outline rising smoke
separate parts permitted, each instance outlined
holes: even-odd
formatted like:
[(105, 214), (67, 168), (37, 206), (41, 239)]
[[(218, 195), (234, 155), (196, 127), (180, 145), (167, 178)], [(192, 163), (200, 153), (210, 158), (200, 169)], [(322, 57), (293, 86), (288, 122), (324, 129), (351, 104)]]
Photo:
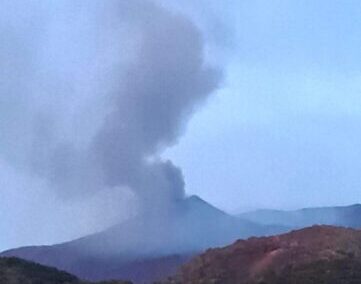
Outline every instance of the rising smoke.
[(0, 31), (2, 42), (0, 49), (0, 159), (21, 171), (32, 174), (45, 180), (49, 189), (54, 190), (63, 198), (82, 198), (104, 190), (115, 190), (126, 187), (135, 193), (144, 211), (148, 213), (168, 210), (178, 200), (184, 198), (184, 182), (181, 170), (170, 161), (163, 160), (160, 155), (165, 148), (175, 144), (184, 130), (186, 122), (199, 105), (216, 89), (220, 79), (219, 71), (206, 65), (203, 58), (203, 40), (197, 28), (183, 16), (176, 15), (147, 1), (138, 0), (50, 1), (33, 1), (3, 0), (0, 15)]

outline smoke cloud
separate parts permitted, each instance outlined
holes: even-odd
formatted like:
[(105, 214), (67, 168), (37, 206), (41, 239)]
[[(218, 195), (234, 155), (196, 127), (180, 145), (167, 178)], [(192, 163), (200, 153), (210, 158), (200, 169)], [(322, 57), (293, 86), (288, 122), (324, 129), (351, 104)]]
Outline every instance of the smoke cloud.
[(203, 58), (203, 40), (197, 28), (183, 16), (174, 14), (150, 2), (138, 0), (128, 1), (67, 1), (10, 1), (4, 0), (0, 14), (0, 32), (3, 43), (0, 48), (0, 159), (20, 171), (31, 174), (45, 180), (49, 189), (54, 190), (63, 198), (83, 198), (104, 190), (118, 190), (125, 188), (132, 190), (140, 203), (142, 210), (159, 214), (184, 197), (184, 182), (181, 170), (170, 161), (161, 159), (160, 155), (165, 148), (175, 144), (185, 129), (186, 122), (199, 105), (216, 89), (220, 79), (220, 71), (206, 65)]

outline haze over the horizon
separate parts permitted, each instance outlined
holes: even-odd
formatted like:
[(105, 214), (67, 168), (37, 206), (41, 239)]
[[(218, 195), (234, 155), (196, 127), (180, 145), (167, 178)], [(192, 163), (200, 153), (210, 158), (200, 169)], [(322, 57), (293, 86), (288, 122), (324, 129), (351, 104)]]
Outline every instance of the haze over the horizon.
[[(129, 176), (117, 176), (120, 165), (113, 157), (112, 148), (133, 149), (126, 159), (139, 168), (139, 158), (157, 153), (154, 163), (158, 166), (151, 169), (142, 164), (147, 173), (144, 184), (149, 183), (149, 176), (171, 177), (177, 188), (176, 193), (167, 195), (166, 200), (183, 196), (182, 178), (178, 167), (182, 169), (186, 194), (196, 194), (226, 211), (241, 211), (258, 208), (290, 209), (303, 207), (350, 204), (361, 202), (360, 188), (361, 156), (361, 99), (361, 52), (359, 48), (361, 41), (361, 4), (357, 1), (313, 1), (219, 0), (181, 1), (156, 0), (157, 5), (165, 7), (150, 17), (136, 9), (132, 12), (139, 17), (134, 29), (128, 21), (126, 28), (115, 31), (128, 40), (119, 43), (112, 36), (115, 16), (101, 18), (102, 24), (110, 29), (103, 32), (79, 5), (77, 13), (53, 0), (42, 6), (41, 13), (51, 18), (34, 19), (30, 5), (38, 5), (40, 1), (2, 1), (0, 12), (0, 32), (3, 36), (0, 52), (0, 127), (7, 135), (24, 141), (0, 140), (3, 152), (0, 157), (0, 232), (0, 250), (14, 246), (38, 243), (50, 243), (76, 237), (83, 233), (100, 229), (109, 224), (133, 214), (136, 208), (132, 191), (120, 185)], [(47, 119), (47, 112), (37, 116), (38, 133), (46, 133), (50, 145), (60, 136), (66, 140), (75, 133), (74, 151), (67, 147), (62, 148), (52, 156), (63, 164), (62, 155), (85, 155), (76, 151), (94, 135), (94, 125), (98, 129), (99, 115), (108, 111), (106, 102), (96, 99), (114, 88), (113, 68), (130, 64), (137, 54), (138, 29), (149, 29), (149, 52), (131, 72), (147, 77), (147, 68), (160, 70), (152, 80), (158, 80), (182, 60), (171, 61), (172, 57), (165, 59), (167, 48), (177, 52), (177, 44), (190, 49), (183, 55), (183, 63), (191, 58), (198, 59), (204, 43), (207, 64), (223, 68), (223, 80), (218, 90), (192, 118), (186, 128), (183, 122), (193, 110), (194, 105), (199, 105), (219, 85), (220, 77), (214, 69), (195, 64), (173, 72), (197, 91), (184, 100), (177, 101), (169, 115), (153, 117), (146, 106), (156, 100), (156, 96), (139, 107), (129, 102), (119, 105), (120, 112), (112, 115), (114, 121), (126, 113), (145, 122), (169, 119), (170, 124), (160, 131), (156, 128), (147, 138), (136, 132), (141, 128), (132, 119), (128, 121), (131, 127), (123, 132), (134, 134), (119, 147), (109, 142), (109, 137), (120, 138), (119, 133), (110, 128), (103, 129), (97, 141), (100, 148), (110, 151), (103, 155), (108, 172), (106, 185), (122, 187), (117, 191), (106, 189), (83, 198), (89, 187), (98, 188), (98, 177), (85, 183), (83, 177), (98, 173), (98, 169), (84, 167), (91, 160), (77, 157), (74, 173), (68, 173), (56, 186), (70, 190), (60, 198), (54, 193), (46, 190), (46, 179), (54, 179), (53, 173), (44, 173), (48, 152), (38, 153), (41, 159), (32, 160), (37, 175), (25, 170), (21, 158), (22, 150), (28, 147), (27, 138), (29, 134), (23, 124), (28, 110), (22, 105), (16, 109), (14, 94), (22, 90), (40, 90), (44, 92), (54, 87), (51, 83), (43, 85), (45, 76), (56, 73), (56, 96), (62, 93), (76, 93), (83, 97), (68, 103), (65, 99), (45, 100), (36, 103), (37, 107), (46, 108), (57, 116), (65, 109), (82, 109), (82, 115), (70, 111), (54, 138), (47, 127), (58, 123)], [(37, 62), (28, 52), (32, 47), (23, 43), (34, 43), (32, 29), (43, 30), (40, 39), (51, 45), (65, 45), (49, 53), (52, 62)], [(84, 43), (91, 43), (93, 32), (100, 36), (103, 45), (111, 46), (95, 63), (97, 72), (83, 68), (100, 47), (84, 48)], [(174, 30), (177, 36), (169, 38), (172, 33), (161, 34), (157, 40), (165, 42), (163, 53), (153, 46), (152, 37), (156, 36), (157, 25), (175, 22)], [(38, 81), (24, 83), (10, 80), (10, 76), (28, 76), (32, 71), (33, 64), (48, 68), (35, 75)], [(127, 167), (134, 180), (125, 182), (131, 187), (140, 174)], [(149, 145), (133, 145), (134, 137), (145, 139)], [(79, 197), (71, 200), (67, 197), (75, 185)], [(45, 32), (54, 28), (64, 36), (58, 37)], [(127, 88), (139, 87), (137, 83), (125, 79)], [(196, 70), (196, 81), (188, 77), (188, 70)], [(67, 85), (69, 77), (79, 82), (79, 86)], [(171, 18), (178, 13), (185, 15), (180, 22)], [(160, 87), (145, 80), (140, 83), (152, 88)], [(59, 69), (51, 67), (54, 62), (65, 64)], [(164, 84), (171, 89), (176, 81), (170, 80)], [(67, 41), (76, 37), (80, 40), (67, 45)], [(180, 94), (189, 93), (179, 84)], [(146, 201), (154, 197), (152, 192), (144, 197)], [(165, 159), (170, 158), (172, 163), (160, 160), (159, 154)], [(153, 19), (156, 27), (146, 26)], [(168, 192), (168, 184), (163, 186), (161, 191)], [(70, 175), (72, 183), (64, 183)], [(13, 145), (24, 142), (19, 149)], [(64, 21), (72, 25), (58, 25)], [(72, 118), (76, 118), (79, 124), (74, 124)], [(37, 52), (50, 52), (39, 48)], [(101, 89), (109, 83), (109, 89)], [(80, 180), (73, 175), (80, 174)]]
[(213, 60), (222, 62), (225, 66), (225, 80), (221, 88), (190, 122), (187, 132), (178, 145), (167, 151), (166, 156), (182, 167), (188, 192), (196, 193), (216, 206), (232, 212), (237, 212), (261, 208), (294, 209), (312, 206), (345, 205), (361, 202), (361, 179), (359, 174), (361, 170), (361, 52), (359, 48), (361, 41), (361, 5), (359, 1), (281, 1), (251, 0), (205, 1), (187, 1), (178, 8), (189, 13), (202, 28), (209, 43), (209, 55)]

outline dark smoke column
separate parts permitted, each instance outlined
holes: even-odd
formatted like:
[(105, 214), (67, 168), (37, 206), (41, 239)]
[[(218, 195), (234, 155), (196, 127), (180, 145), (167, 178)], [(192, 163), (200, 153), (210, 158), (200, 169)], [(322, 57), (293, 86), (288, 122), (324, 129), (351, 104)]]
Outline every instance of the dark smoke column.
[(182, 133), (186, 123), (190, 116), (195, 110), (217, 86), (220, 76), (219, 71), (205, 66), (203, 55), (203, 42), (200, 34), (196, 27), (184, 17), (173, 14), (145, 1), (119, 1), (121, 16), (140, 32), (138, 56), (127, 71), (125, 78), (119, 81), (112, 95), (113, 106), (94, 142), (93, 153), (103, 172), (105, 185), (110, 187), (125, 186), (131, 187), (139, 197), (145, 211), (168, 209), (174, 202), (184, 197), (184, 183), (181, 170), (168, 161), (164, 161), (159, 158), (159, 154), (164, 148), (174, 144)]

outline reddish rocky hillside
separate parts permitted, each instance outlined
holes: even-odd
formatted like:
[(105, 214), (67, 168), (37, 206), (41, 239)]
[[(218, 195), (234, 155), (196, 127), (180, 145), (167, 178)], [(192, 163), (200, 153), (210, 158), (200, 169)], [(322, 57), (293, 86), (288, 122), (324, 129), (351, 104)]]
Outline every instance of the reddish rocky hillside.
[(45, 265), (55, 267), (73, 274), (80, 278), (95, 281), (114, 279), (128, 279), (136, 283), (151, 283), (175, 273), (181, 265), (189, 261), (190, 257), (207, 248), (222, 246), (230, 243), (239, 238), (258, 235), (272, 235), (289, 229), (281, 226), (264, 226), (229, 215), (213, 206), (196, 196), (192, 196), (179, 202), (176, 213), (170, 223), (160, 227), (158, 222), (154, 222), (147, 218), (134, 218), (101, 232), (68, 242), (56, 245), (46, 246), (24, 247), (10, 250), (0, 253), (0, 256), (8, 257), (13, 256), (36, 262)]
[(247, 240), (240, 240), (229, 246), (223, 248), (211, 249), (193, 259), (190, 263), (184, 265), (178, 275), (165, 283), (215, 283), (224, 284), (245, 283), (249, 284), (258, 283), (308, 284), (335, 283), (361, 283), (361, 231), (352, 229), (328, 226), (315, 226), (272, 237), (251, 238)]

